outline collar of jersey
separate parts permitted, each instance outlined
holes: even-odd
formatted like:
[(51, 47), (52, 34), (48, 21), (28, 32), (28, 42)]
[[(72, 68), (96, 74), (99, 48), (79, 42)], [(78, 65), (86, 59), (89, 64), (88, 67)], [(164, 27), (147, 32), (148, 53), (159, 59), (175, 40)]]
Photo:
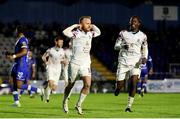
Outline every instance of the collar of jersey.
[(139, 30), (135, 32), (134, 31), (130, 31), (133, 33), (131, 34), (135, 34), (139, 32)]
[(55, 46), (55, 48), (54, 46), (55, 50), (59, 50), (62, 49)]
[(135, 34), (139, 32), (141, 30), (139, 30), (135, 32), (130, 29), (128, 30), (133, 34)]
[(79, 31), (84, 33), (85, 34), (86, 34), (90, 31), (86, 32), (78, 28)]

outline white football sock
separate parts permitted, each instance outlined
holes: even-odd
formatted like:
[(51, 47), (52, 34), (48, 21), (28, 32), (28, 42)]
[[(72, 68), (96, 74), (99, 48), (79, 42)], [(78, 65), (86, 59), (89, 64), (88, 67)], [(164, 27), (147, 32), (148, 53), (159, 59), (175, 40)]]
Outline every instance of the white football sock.
[(82, 93), (81, 93), (79, 97), (79, 99), (77, 103), (78, 104), (76, 105), (81, 107), (82, 102), (83, 102), (87, 95)]
[(47, 89), (46, 87), (45, 92), (46, 100), (49, 100), (51, 92), (51, 90), (49, 86), (47, 86)]
[(132, 105), (134, 100), (134, 97), (130, 97), (129, 95), (128, 100), (127, 108), (131, 108)]

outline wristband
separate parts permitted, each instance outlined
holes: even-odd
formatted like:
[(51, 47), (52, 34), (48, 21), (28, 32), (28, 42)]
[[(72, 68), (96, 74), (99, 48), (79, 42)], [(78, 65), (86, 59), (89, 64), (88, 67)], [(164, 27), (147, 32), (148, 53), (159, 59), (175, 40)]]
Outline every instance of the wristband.
[(12, 57), (13, 57), (14, 60), (16, 57), (15, 53)]

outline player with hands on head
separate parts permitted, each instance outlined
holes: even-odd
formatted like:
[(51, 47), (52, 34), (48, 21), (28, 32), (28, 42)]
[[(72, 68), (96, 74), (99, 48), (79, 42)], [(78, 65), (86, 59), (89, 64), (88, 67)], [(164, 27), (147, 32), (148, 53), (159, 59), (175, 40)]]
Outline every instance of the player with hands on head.
[(68, 72), (69, 76), (69, 81), (67, 86), (66, 87), (64, 92), (63, 107), (64, 112), (67, 113), (69, 112), (68, 105), (68, 100), (70, 96), (71, 89), (72, 89), (78, 76), (83, 80), (83, 84), (84, 84), (80, 94), (78, 102), (76, 104), (75, 108), (80, 115), (84, 114), (82, 110), (82, 104), (89, 92), (91, 84), (91, 64), (90, 53), (92, 38), (99, 36), (101, 33), (98, 27), (93, 24), (91, 24), (91, 17), (89, 16), (82, 16), (79, 20), (79, 24), (75, 24), (67, 28), (63, 31), (63, 34), (72, 40), (72, 56), (70, 61), (69, 64)]

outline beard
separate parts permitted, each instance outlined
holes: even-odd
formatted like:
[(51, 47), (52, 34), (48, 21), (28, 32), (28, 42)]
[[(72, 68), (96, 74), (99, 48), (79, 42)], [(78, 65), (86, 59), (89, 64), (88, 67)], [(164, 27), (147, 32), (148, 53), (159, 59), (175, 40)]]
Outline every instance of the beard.
[(91, 30), (89, 26), (88, 28), (82, 27), (82, 30), (86, 32), (89, 32)]

